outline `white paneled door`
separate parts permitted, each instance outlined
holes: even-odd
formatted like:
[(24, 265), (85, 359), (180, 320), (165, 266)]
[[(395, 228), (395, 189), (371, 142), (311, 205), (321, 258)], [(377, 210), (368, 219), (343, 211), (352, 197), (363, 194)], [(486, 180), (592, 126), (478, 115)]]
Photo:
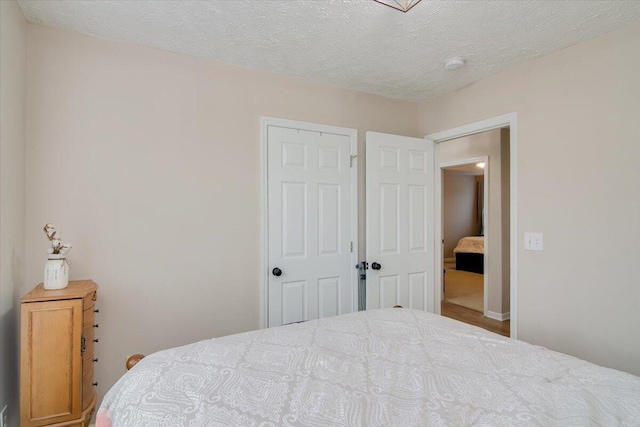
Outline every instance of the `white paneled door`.
[(433, 194), (433, 141), (371, 132), (366, 133), (366, 242), (369, 267), (367, 274), (366, 309), (387, 308), (395, 305), (434, 312), (433, 268), (433, 258), (434, 250), (432, 230)]
[(353, 311), (353, 290), (351, 281), (355, 264), (351, 257), (352, 216), (351, 147), (352, 136), (269, 125), (267, 129), (268, 235), (268, 327), (337, 315)]

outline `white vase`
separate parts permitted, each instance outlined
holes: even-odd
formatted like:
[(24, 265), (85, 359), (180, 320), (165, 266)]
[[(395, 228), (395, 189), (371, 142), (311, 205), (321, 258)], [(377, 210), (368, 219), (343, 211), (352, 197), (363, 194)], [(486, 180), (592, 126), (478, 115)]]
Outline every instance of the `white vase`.
[(69, 265), (66, 260), (64, 255), (48, 254), (48, 260), (45, 264), (44, 275), (44, 289), (51, 290), (66, 288), (68, 286), (69, 272)]

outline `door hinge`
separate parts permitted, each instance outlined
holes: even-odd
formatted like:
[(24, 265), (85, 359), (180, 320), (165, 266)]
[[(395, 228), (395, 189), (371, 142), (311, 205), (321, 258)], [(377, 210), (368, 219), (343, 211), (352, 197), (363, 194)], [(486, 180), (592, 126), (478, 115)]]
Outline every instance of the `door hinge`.
[(351, 240), (350, 245), (350, 252), (353, 252), (353, 243)]
[(357, 155), (351, 155), (350, 158), (350, 167), (353, 167), (354, 158), (355, 160), (357, 157)]

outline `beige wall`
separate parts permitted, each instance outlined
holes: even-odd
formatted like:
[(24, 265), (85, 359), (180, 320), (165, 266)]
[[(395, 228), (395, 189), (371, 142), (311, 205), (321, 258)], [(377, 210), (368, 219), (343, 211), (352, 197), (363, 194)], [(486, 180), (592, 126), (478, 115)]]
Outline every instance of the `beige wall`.
[(476, 208), (476, 176), (445, 169), (442, 175), (443, 238), (444, 242), (443, 251), (443, 258), (451, 258), (454, 256), (453, 251), (459, 240), (463, 237), (477, 234), (478, 228), (475, 212)]
[[(518, 112), (517, 146), (518, 292), (518, 338), (607, 366), (640, 374), (640, 262), (640, 101), (640, 21), (632, 25), (513, 68), (453, 93), (420, 104), (421, 133), (428, 134), (510, 112)], [(522, 245), (524, 231), (544, 232), (544, 252), (524, 251)]]
[[(101, 396), (123, 373), (125, 357), (135, 352), (148, 353), (198, 340), (259, 328), (259, 116), (264, 115), (359, 129), (361, 159), (366, 130), (418, 136), (417, 104), (212, 63), (186, 56), (30, 25), (28, 47), (27, 286), (40, 282), (47, 244), (41, 228), (47, 221), (55, 224), (63, 237), (75, 245), (70, 254), (72, 279), (93, 278), (101, 287), (96, 376)], [(361, 245), (364, 249), (364, 200), (360, 200)], [(360, 162), (360, 194), (364, 194), (364, 162)]]
[(27, 24), (19, 7), (15, 1), (0, 1), (0, 409), (8, 404), (8, 425), (17, 427), (19, 418), (18, 391), (18, 354), (19, 342), (18, 331), (20, 290), (24, 283), (25, 219), (25, 104)]
[[(26, 281), (18, 281), (21, 294), (40, 281), (47, 246), (40, 228), (50, 220), (75, 247), (70, 255), (72, 278), (93, 278), (101, 285), (99, 362), (96, 371), (101, 396), (123, 372), (124, 357), (135, 352), (149, 353), (163, 348), (258, 327), (259, 201), (259, 116), (264, 115), (357, 128), (362, 159), (365, 130), (419, 136), (512, 111), (518, 111), (519, 337), (608, 366), (640, 374), (640, 338), (638, 334), (640, 295), (640, 226), (640, 187), (639, 72), (639, 28), (637, 24), (509, 70), (454, 93), (419, 105), (212, 63), (185, 56), (29, 25), (28, 30), (27, 120)], [(545, 252), (524, 252), (521, 245), (523, 231), (545, 232)], [(364, 249), (364, 200), (360, 200), (360, 246)], [(364, 162), (360, 162), (360, 195), (364, 194)]]
[(501, 130), (497, 129), (479, 134), (444, 142), (438, 145), (439, 160), (441, 164), (449, 163), (484, 156), (488, 156), (488, 181), (489, 193), (488, 214), (485, 218), (486, 253), (488, 264), (486, 273), (488, 281), (488, 305), (487, 310), (495, 314), (501, 314), (509, 312), (508, 291), (505, 306), (503, 287), (508, 288), (508, 283), (503, 283), (503, 252), (502, 245), (503, 241), (502, 208), (502, 193), (501, 186), (502, 182), (501, 137)]

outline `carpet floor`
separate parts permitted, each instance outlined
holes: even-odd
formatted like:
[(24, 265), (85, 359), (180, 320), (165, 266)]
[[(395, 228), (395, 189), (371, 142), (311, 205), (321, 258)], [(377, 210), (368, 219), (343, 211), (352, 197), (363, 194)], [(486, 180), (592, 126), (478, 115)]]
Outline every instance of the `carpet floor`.
[(483, 312), (484, 308), (484, 290), (483, 275), (469, 272), (456, 270), (450, 266), (445, 265), (446, 274), (445, 275), (445, 288), (444, 299), (449, 303), (465, 307), (476, 311)]

